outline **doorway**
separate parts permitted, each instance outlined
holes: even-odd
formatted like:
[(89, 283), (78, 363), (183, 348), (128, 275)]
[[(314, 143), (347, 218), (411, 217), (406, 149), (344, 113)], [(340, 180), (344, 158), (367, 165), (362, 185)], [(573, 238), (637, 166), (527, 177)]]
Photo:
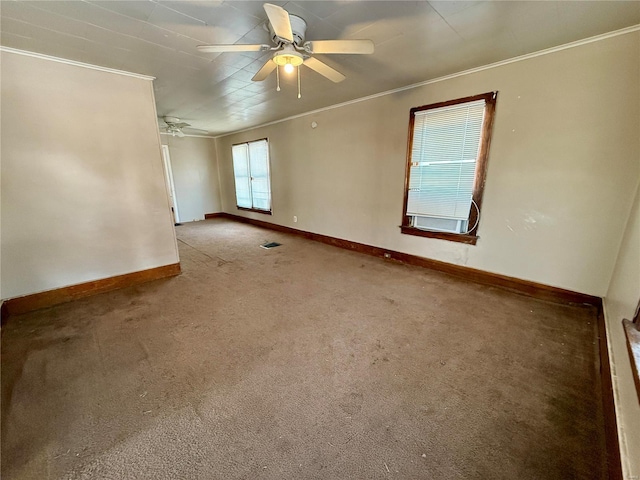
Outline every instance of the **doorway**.
[(174, 217), (174, 224), (179, 224), (180, 222), (178, 209), (177, 200), (175, 192), (175, 188), (172, 171), (169, 149), (168, 145), (161, 145), (162, 149), (162, 154), (165, 170), (166, 183), (172, 212)]

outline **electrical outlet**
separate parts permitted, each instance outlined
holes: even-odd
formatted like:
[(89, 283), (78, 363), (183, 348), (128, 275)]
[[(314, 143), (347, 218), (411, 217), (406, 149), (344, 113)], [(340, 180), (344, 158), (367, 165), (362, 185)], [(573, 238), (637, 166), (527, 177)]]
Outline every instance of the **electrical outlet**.
[(293, 216), (293, 222), (296, 223), (297, 223), (297, 216)]

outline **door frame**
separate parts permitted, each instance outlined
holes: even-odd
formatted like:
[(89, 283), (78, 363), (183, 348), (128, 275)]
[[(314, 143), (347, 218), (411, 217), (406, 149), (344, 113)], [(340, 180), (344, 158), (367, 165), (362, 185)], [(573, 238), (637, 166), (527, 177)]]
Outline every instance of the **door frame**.
[(174, 218), (174, 223), (176, 224), (180, 223), (178, 208), (177, 197), (176, 197), (174, 181), (172, 171), (171, 160), (170, 158), (169, 145), (161, 145), (163, 161), (165, 169), (165, 176), (167, 187), (167, 192), (169, 197), (170, 203)]

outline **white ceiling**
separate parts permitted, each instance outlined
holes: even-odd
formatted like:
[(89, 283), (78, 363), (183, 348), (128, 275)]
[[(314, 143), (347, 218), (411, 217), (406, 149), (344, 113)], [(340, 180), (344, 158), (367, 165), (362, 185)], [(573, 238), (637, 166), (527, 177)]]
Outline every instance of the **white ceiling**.
[(348, 0), (326, 1), (271, 1), (307, 20), (307, 40), (371, 38), (375, 44), (374, 55), (323, 55), (321, 59), (347, 76), (345, 81), (335, 84), (307, 68), (301, 69), (302, 98), (298, 100), (294, 77), (281, 76), (282, 91), (276, 92), (274, 73), (265, 82), (251, 82), (251, 78), (271, 54), (260, 52), (208, 54), (198, 52), (195, 46), (205, 43), (271, 43), (263, 25), (266, 19), (261, 2), (241, 1), (130, 1), (1, 1), (0, 6), (1, 45), (157, 77), (154, 83), (158, 114), (175, 116), (214, 135), (238, 130), (369, 95), (423, 81), (634, 25), (640, 24), (640, 1), (484, 1), (362, 1)]

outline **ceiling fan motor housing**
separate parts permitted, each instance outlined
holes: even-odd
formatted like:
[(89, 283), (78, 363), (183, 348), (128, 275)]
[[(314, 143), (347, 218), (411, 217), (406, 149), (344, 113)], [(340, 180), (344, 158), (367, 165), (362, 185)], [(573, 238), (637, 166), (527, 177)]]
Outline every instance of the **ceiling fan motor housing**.
[[(307, 25), (304, 19), (300, 17), (295, 15), (289, 14), (290, 23), (293, 36), (293, 43), (298, 46), (300, 46), (304, 43)], [(272, 41), (276, 44), (282, 43), (281, 41), (274, 31), (272, 26), (268, 21), (266, 25), (267, 25)]]

